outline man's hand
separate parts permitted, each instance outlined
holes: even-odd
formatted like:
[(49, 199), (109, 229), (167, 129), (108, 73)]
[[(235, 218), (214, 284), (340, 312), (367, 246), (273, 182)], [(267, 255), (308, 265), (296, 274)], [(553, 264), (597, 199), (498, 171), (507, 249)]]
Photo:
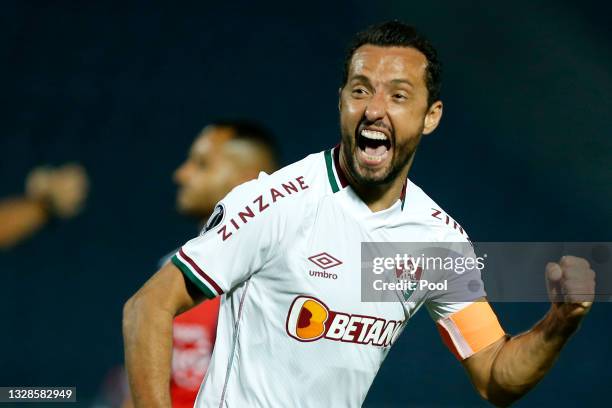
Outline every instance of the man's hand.
[(33, 169), (26, 179), (26, 195), (32, 199), (38, 200), (47, 204), (48, 208), (53, 214), (62, 218), (70, 218), (78, 214), (82, 208), (88, 193), (89, 185), (87, 174), (82, 166), (74, 164), (68, 164), (58, 168), (40, 167)]
[(8, 249), (33, 234), (47, 223), (52, 215), (66, 219), (75, 216), (82, 208), (87, 195), (89, 182), (84, 168), (78, 165), (70, 164), (55, 169), (44, 167), (37, 167), (31, 171), (26, 180), (26, 196), (6, 198), (0, 201), (0, 249)]
[(561, 324), (566, 323), (569, 327), (576, 326), (579, 322), (588, 312), (593, 304), (595, 289), (595, 273), (590, 267), (589, 263), (585, 259), (572, 256), (563, 256), (558, 263), (551, 262), (546, 265), (546, 281), (550, 300), (552, 304), (550, 313)]
[(569, 338), (577, 329), (582, 319), (589, 311), (593, 303), (595, 290), (595, 274), (585, 259), (569, 256), (563, 256), (558, 263), (551, 262), (546, 265), (545, 273), (548, 292), (552, 305), (545, 317), (527, 332), (510, 338), (503, 338), (465, 360), (463, 363), (472, 381), (482, 397), (499, 406), (507, 406), (518, 399), (536, 385), (551, 368), (562, 348)]

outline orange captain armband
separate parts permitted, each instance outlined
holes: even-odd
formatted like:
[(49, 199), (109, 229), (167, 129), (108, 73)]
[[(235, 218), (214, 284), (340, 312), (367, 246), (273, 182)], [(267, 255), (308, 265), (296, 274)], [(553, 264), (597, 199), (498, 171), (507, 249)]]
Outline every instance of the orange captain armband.
[(444, 318), (438, 320), (436, 323), (438, 330), (444, 342), (451, 351), (459, 360), (463, 360), (478, 352), (503, 337), (505, 333), (489, 303), (484, 301), (477, 301), (458, 311)]

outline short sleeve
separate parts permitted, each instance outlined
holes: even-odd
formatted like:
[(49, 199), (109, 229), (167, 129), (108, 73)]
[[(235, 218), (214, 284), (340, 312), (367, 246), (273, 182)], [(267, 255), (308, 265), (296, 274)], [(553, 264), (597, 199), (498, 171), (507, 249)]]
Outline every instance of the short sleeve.
[(446, 283), (445, 290), (436, 291), (424, 304), (435, 323), (444, 342), (454, 355), (461, 360), (466, 359), (501, 338), (505, 334), (492, 308), (485, 299), (486, 295), (481, 275), (482, 258), (478, 258), (469, 240), (457, 234), (453, 234), (446, 238), (450, 257), (455, 260), (454, 270), (448, 271), (444, 274), (443, 279)]
[(172, 258), (172, 263), (176, 266), (195, 284), (199, 287), (207, 298), (212, 298), (227, 292), (257, 273), (273, 255), (282, 234), (284, 219), (283, 199), (285, 195), (282, 191), (269, 185), (270, 177), (263, 175), (257, 179), (237, 187), (217, 204), (214, 211), (200, 235), (183, 245)]
[(484, 258), (480, 258), (475, 254), (473, 246), (466, 236), (451, 233), (444, 237), (442, 242), (437, 243), (429, 253), (432, 257), (443, 259), (439, 264), (434, 264), (430, 271), (431, 278), (443, 284), (443, 289), (430, 292), (426, 301), (426, 305), (430, 313), (435, 320), (457, 310), (452, 304), (456, 303), (460, 305), (486, 296), (481, 275), (481, 270), (484, 265)]

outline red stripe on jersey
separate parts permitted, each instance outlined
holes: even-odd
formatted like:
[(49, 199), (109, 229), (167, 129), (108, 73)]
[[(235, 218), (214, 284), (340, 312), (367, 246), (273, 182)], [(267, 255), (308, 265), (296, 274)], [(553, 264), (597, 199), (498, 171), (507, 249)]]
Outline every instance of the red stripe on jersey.
[(180, 255), (197, 271), (199, 275), (205, 279), (215, 290), (220, 295), (224, 293), (223, 291), (212, 278), (211, 278), (188, 256), (187, 256), (181, 248), (179, 251)]
[(407, 179), (406, 179), (403, 185), (400, 197), (400, 200), (403, 201), (405, 200), (405, 198), (407, 187)]

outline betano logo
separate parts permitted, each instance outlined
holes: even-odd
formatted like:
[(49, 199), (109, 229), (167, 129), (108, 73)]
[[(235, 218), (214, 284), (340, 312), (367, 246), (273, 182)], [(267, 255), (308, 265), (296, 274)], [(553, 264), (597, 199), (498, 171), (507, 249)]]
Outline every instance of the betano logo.
[(301, 342), (311, 342), (323, 338), (336, 341), (387, 347), (394, 341), (404, 321), (387, 320), (371, 316), (347, 314), (330, 310), (322, 301), (310, 296), (299, 296), (294, 299), (289, 310), (286, 321), (286, 330), (289, 336)]

